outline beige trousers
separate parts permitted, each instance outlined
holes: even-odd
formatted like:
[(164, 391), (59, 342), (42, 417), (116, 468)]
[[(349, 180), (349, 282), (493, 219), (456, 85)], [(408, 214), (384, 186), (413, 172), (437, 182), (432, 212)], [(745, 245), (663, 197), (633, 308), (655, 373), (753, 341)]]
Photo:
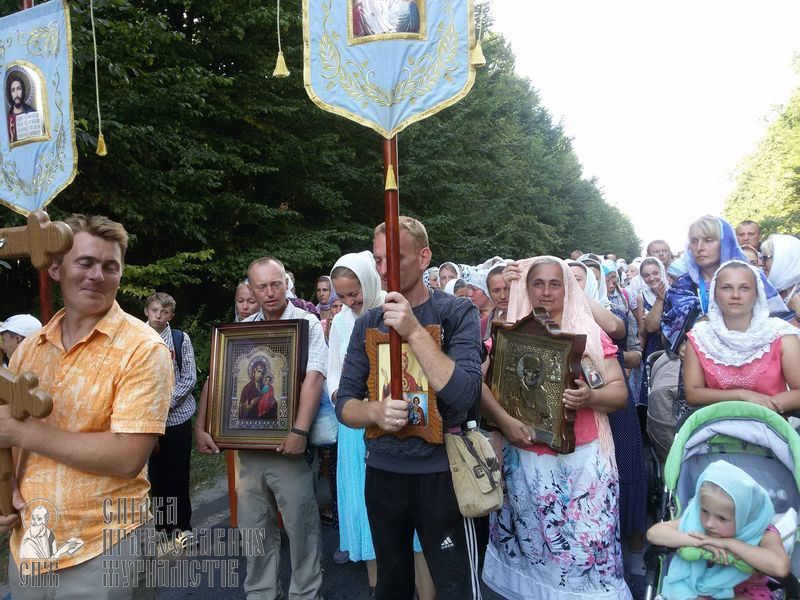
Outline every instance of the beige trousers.
[(289, 542), (292, 573), (288, 596), (289, 600), (320, 600), (322, 581), (320, 546), (321, 535), (318, 508), (314, 492), (315, 469), (301, 456), (285, 456), (273, 451), (241, 451), (237, 453), (238, 464), (237, 496), (238, 524), (240, 529), (264, 529), (264, 555), (247, 557), (247, 572), (244, 585), (247, 600), (282, 600), (284, 596), (279, 579), (280, 571), (281, 537), (277, 515), (279, 510)]

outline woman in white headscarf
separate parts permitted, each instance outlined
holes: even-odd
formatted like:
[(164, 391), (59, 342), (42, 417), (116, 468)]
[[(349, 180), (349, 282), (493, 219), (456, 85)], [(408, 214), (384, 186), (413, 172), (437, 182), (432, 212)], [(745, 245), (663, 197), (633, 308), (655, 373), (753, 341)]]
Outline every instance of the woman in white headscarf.
[[(761, 251), (764, 263), (764, 270), (768, 277), (769, 282), (777, 289), (789, 308), (800, 315), (800, 239), (789, 235), (773, 234), (761, 244)], [(800, 320), (796, 317), (796, 322)]]
[(589, 302), (589, 306), (596, 321), (606, 334), (615, 339), (622, 337), (626, 332), (625, 323), (608, 309), (609, 304), (605, 292), (605, 283), (603, 279), (602, 290), (594, 269), (599, 269), (599, 263), (596, 267), (584, 261), (566, 261)]
[[(355, 562), (366, 561), (370, 594), (374, 593), (377, 577), (377, 569), (374, 550), (364, 497), (365, 473), (366, 475), (364, 429), (353, 429), (340, 423), (338, 434), (337, 496), (339, 513), (340, 552), (349, 553), (349, 560)], [(331, 272), (331, 280), (338, 296), (345, 305), (333, 321), (329, 339), (329, 355), (327, 384), (331, 397), (335, 403), (345, 357), (355, 321), (371, 309), (382, 305), (386, 294), (381, 288), (381, 281), (371, 251), (343, 255), (335, 264)], [(417, 570), (418, 594), (421, 598), (428, 598), (431, 591), (422, 591), (419, 587), (432, 587), (416, 533), (414, 537), (415, 566)]]
[(800, 330), (780, 318), (770, 317), (764, 283), (757, 270), (744, 261), (733, 260), (722, 264), (713, 276), (709, 292), (708, 320), (698, 321), (687, 335), (688, 341), (684, 365), (686, 398), (690, 405), (700, 406), (728, 400), (738, 400), (756, 403), (781, 413), (800, 409), (800, 338)]
[(444, 289), (450, 281), (454, 281), (461, 276), (461, 270), (458, 265), (452, 262), (446, 262), (439, 266), (439, 282), (440, 288)]

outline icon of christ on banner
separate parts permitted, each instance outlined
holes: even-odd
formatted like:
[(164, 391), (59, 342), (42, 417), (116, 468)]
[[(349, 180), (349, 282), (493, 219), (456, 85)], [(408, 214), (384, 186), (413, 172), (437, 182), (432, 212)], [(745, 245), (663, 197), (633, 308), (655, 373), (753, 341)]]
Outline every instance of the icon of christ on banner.
[(5, 76), (5, 89), (6, 119), (9, 144), (47, 139), (42, 114), (39, 109), (42, 102), (41, 88), (42, 84), (41, 79), (33, 69), (17, 64), (6, 70)]

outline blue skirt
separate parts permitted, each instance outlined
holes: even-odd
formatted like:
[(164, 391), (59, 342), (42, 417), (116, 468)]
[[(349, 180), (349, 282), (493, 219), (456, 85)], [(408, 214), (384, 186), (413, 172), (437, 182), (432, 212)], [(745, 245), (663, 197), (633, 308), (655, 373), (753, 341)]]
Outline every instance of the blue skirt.
[[(349, 559), (355, 562), (375, 559), (375, 555), (367, 513), (364, 494), (366, 467), (365, 458), (366, 449), (364, 439), (364, 429), (352, 429), (340, 423), (338, 434), (337, 494), (339, 517), (340, 550), (349, 552)], [(421, 546), (416, 531), (413, 539), (414, 552), (421, 552)]]

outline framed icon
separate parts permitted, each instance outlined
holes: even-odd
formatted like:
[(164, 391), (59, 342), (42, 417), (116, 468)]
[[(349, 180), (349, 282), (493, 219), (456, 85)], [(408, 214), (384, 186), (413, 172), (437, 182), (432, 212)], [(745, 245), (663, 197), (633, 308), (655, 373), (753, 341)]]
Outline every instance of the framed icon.
[(418, 40), (426, 40), (426, 6), (427, 0), (347, 0), (350, 18), (348, 22), (348, 43), (352, 44), (399, 39)]
[(33, 64), (26, 61), (14, 61), (7, 66), (4, 73), (6, 128), (10, 148), (33, 142), (50, 140), (47, 124), (48, 118), (46, 82), (41, 70)]
[(219, 325), (214, 328), (212, 335), (207, 430), (220, 448), (276, 449), (291, 431), (297, 411), (301, 386), (305, 374), (308, 346), (308, 322), (303, 319), (291, 320), (266, 321)]
[(562, 400), (564, 389), (576, 389), (574, 382), (582, 373), (581, 358), (585, 348), (586, 336), (562, 333), (558, 326), (543, 309), (535, 308), (531, 314), (512, 326), (494, 322), (492, 326), (494, 339), (486, 381), (496, 399), (509, 414), (529, 427), (532, 439), (537, 442), (546, 444), (559, 453), (571, 453), (575, 447), (574, 423), (576, 412), (566, 409)]
[[(385, 435), (394, 435), (402, 439), (410, 437), (419, 437), (432, 444), (443, 444), (443, 434), (442, 421), (436, 402), (436, 395), (409, 344), (404, 342), (401, 351), (402, 377), (402, 394), (408, 405), (408, 424), (397, 433), (389, 433), (377, 427), (368, 428), (366, 435), (369, 440)], [(368, 383), (370, 401), (377, 401), (390, 395), (390, 371), (389, 334), (375, 329), (367, 329), (366, 334), (366, 350), (370, 363), (370, 373)], [(440, 325), (430, 325), (425, 328), (435, 340), (440, 343)]]

